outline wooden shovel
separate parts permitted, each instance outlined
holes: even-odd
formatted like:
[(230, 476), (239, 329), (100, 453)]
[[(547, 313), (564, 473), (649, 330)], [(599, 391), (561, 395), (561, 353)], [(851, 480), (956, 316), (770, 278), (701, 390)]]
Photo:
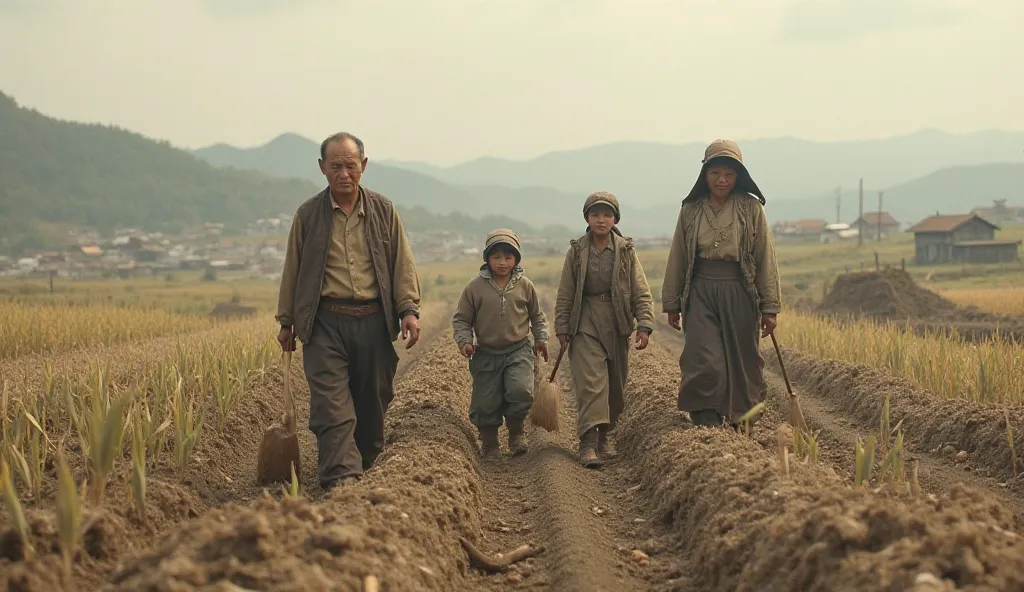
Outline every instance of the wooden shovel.
[(292, 392), (290, 371), (292, 355), (292, 351), (287, 351), (283, 353), (285, 358), (284, 385), (284, 411), (283, 426), (271, 425), (264, 433), (258, 454), (257, 479), (260, 485), (281, 481), (291, 482), (293, 466), (297, 478), (301, 472), (300, 451), (296, 431), (296, 417), (295, 404)]

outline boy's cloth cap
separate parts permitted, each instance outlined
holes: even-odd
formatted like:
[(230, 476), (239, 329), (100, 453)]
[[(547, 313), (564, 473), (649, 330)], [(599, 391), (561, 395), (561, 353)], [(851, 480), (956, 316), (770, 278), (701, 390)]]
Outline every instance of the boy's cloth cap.
[(509, 229), (497, 229), (490, 232), (487, 236), (483, 253), (483, 257), (486, 262), (492, 248), (499, 244), (504, 244), (510, 246), (515, 252), (517, 257), (521, 259), (520, 240), (516, 233)]

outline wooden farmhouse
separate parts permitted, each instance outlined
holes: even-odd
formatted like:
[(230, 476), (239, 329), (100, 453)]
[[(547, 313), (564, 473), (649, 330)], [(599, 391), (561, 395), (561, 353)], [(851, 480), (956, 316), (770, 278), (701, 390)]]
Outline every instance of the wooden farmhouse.
[(995, 263), (1017, 260), (1020, 241), (995, 240), (995, 232), (1000, 228), (975, 213), (959, 215), (937, 215), (926, 218), (907, 230), (915, 236), (915, 261), (920, 265), (952, 263)]
[(895, 236), (900, 232), (900, 222), (895, 219), (889, 212), (881, 211), (883, 212), (866, 212), (859, 218), (852, 223), (851, 227), (859, 229), (861, 235), (867, 240), (875, 240), (879, 238), (887, 238)]

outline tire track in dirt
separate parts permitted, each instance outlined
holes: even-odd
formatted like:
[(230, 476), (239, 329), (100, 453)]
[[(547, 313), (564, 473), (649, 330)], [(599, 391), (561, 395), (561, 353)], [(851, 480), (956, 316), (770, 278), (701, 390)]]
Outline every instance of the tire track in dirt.
[(629, 385), (620, 438), (627, 465), (642, 485), (641, 493), (651, 501), (656, 519), (674, 534), (668, 548), (690, 560), (689, 581), (676, 582), (674, 589), (746, 591), (771, 589), (788, 590), (885, 590), (1020, 589), (1024, 584), (1024, 540), (1015, 532), (1021, 525), (1017, 517), (984, 491), (956, 485), (945, 495), (921, 499), (851, 487), (829, 467), (794, 464), (788, 477), (783, 477), (775, 454), (754, 441), (727, 429), (693, 428), (674, 407), (679, 377), (676, 358), (655, 339), (649, 352), (633, 356), (635, 370), (646, 379)]
[[(571, 382), (568, 357), (564, 357), (556, 378), (560, 391), (559, 432), (550, 433), (528, 424), (529, 453), (517, 457), (507, 456), (507, 431), (501, 430), (503, 457), (499, 461), (479, 463), (485, 503), (482, 520), (485, 531), (482, 541), (486, 553), (506, 552), (526, 542), (541, 543), (547, 548), (543, 554), (513, 567), (512, 578), (523, 577), (517, 589), (572, 591), (629, 591), (652, 590), (652, 585), (678, 576), (677, 559), (669, 557), (651, 558), (643, 566), (634, 559), (634, 548), (652, 556), (664, 548), (643, 500), (634, 495), (636, 489), (620, 459), (613, 459), (597, 470), (583, 468), (578, 461), (578, 439), (576, 435), (576, 404)], [(510, 580), (506, 574), (488, 575), (474, 571), (475, 589), (486, 590), (507, 589)], [(550, 373), (559, 346), (552, 337), (550, 365), (538, 360), (545, 379)], [(553, 324), (551, 307), (546, 305), (549, 322)]]

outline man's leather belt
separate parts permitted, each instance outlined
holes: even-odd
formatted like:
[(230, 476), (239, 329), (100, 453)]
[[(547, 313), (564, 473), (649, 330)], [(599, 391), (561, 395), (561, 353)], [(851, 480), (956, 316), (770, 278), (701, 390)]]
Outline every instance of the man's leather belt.
[(602, 301), (612, 301), (612, 296), (610, 292), (604, 292), (606, 293), (592, 294), (585, 294), (585, 298), (592, 299)]
[(380, 310), (379, 302), (375, 300), (374, 301), (356, 302), (320, 302), (320, 309), (333, 313), (360, 318), (368, 316), (377, 312)]

